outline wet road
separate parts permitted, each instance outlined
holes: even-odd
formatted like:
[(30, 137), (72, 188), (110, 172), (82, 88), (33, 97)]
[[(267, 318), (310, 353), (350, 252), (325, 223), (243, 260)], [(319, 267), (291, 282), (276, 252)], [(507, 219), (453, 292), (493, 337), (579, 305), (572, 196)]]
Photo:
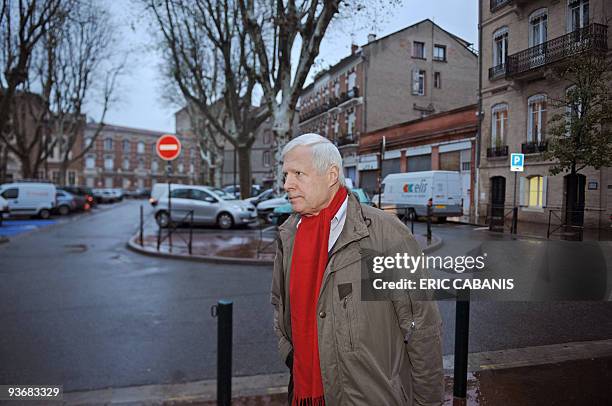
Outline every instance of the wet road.
[[(124, 243), (137, 229), (139, 202), (128, 201), (69, 222), (57, 224), (19, 237), (0, 247), (0, 384), (61, 384), (68, 391), (162, 383), (175, 383), (214, 378), (216, 371), (216, 320), (210, 316), (210, 307), (222, 298), (234, 299), (234, 375), (250, 375), (285, 371), (277, 356), (269, 295), (271, 269), (264, 267), (249, 267), (199, 263), (146, 257), (127, 250)], [(612, 337), (612, 305), (598, 303), (527, 304), (519, 303), (473, 303), (472, 308), (470, 351), (481, 351)], [(433, 229), (446, 240), (437, 254), (463, 253), (471, 247), (475, 231), (471, 227), (444, 225)], [(441, 303), (445, 326), (444, 343), (446, 355), (453, 352), (454, 310), (453, 304)]]

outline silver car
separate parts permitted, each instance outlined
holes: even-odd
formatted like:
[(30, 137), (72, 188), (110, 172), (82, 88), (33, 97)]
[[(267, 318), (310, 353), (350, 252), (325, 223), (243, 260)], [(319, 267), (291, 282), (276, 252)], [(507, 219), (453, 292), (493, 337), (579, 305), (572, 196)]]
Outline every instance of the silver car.
[(217, 225), (222, 229), (228, 229), (234, 226), (247, 224), (257, 221), (257, 210), (252, 204), (239, 200), (226, 200), (212, 188), (204, 186), (178, 185), (171, 190), (171, 219), (168, 208), (168, 190), (160, 197), (155, 208), (155, 217), (159, 227), (166, 227), (171, 221), (175, 223), (188, 223), (191, 218), (191, 211), (193, 211), (193, 224)]

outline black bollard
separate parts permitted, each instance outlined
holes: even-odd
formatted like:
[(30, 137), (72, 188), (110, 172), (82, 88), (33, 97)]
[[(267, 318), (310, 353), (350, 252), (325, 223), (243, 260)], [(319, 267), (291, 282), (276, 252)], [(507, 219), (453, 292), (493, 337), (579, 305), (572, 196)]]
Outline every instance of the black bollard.
[(430, 245), (432, 237), (431, 228), (432, 212), (431, 199), (429, 199), (429, 202), (427, 208), (427, 244)]
[(457, 294), (456, 307), (455, 340), (454, 363), (453, 395), (455, 400), (461, 401), (466, 399), (467, 385), (468, 359), (469, 318), (469, 289), (459, 290)]
[(139, 235), (140, 245), (143, 246), (143, 226), (144, 220), (143, 205), (140, 205), (140, 224)]
[(512, 218), (512, 222), (511, 233), (515, 235), (517, 234), (518, 216), (518, 207), (514, 206), (516, 207), (513, 207)]
[(218, 354), (217, 361), (217, 404), (220, 406), (230, 406), (231, 402), (232, 355), (232, 327), (233, 301), (223, 299), (218, 301), (218, 304), (212, 307), (211, 312), (213, 317), (218, 317), (218, 337), (217, 350)]

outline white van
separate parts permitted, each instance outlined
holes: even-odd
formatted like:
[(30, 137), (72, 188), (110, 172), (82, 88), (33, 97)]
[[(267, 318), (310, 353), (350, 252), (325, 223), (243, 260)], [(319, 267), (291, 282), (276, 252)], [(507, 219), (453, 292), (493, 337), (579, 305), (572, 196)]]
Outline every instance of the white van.
[(56, 188), (54, 184), (48, 183), (27, 182), (19, 183), (11, 183), (0, 185), (0, 196), (7, 200), (11, 215), (36, 215), (44, 219), (49, 218), (52, 210), (56, 205)]
[(441, 219), (454, 216), (459, 216), (463, 215), (462, 202), (461, 179), (459, 172), (451, 171), (424, 171), (422, 172), (411, 172), (391, 174), (385, 177), (383, 181), (383, 191), (381, 203), (383, 209), (395, 209), (397, 214), (401, 215), (405, 212), (409, 215), (426, 216), (428, 201), (432, 198), (432, 215)]

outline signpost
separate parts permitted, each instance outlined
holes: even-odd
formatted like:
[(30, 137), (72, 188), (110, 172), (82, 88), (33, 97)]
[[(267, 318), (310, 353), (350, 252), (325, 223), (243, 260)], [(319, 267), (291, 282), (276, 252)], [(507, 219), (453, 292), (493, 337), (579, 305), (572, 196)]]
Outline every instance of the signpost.
[(518, 212), (518, 208), (516, 203), (517, 185), (517, 172), (524, 172), (524, 154), (520, 153), (512, 153), (510, 161), (511, 161), (511, 165), (510, 169), (514, 174), (514, 187), (513, 208), (513, 212), (511, 232), (513, 234), (517, 234)]
[(179, 140), (176, 136), (170, 134), (166, 134), (157, 139), (156, 146), (156, 152), (161, 159), (167, 161), (167, 170), (168, 192), (168, 220), (170, 225), (171, 219), (171, 182), (170, 178), (172, 171), (172, 166), (171, 161), (177, 158), (181, 151), (181, 144)]

